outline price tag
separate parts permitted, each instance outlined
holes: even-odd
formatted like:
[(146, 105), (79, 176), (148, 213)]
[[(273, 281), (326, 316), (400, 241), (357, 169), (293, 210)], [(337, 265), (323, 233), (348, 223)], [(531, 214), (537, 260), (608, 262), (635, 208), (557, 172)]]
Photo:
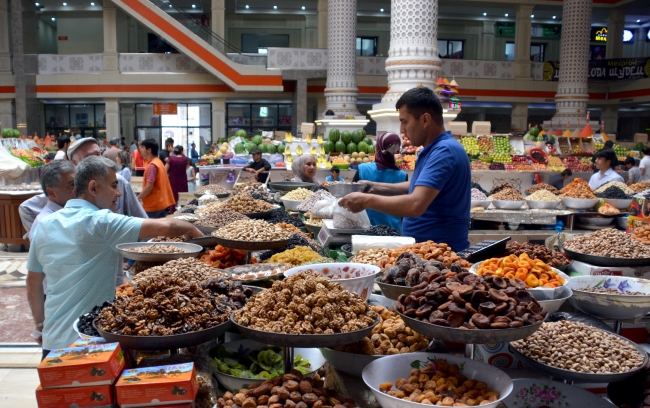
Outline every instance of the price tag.
[(322, 227), (318, 234), (318, 241), (323, 245), (324, 245), (328, 237), (328, 235), (327, 231), (325, 227)]
[(178, 204), (182, 205), (183, 206), (188, 205), (191, 201), (195, 199), (194, 193), (182, 192), (180, 194), (179, 192), (179, 197)]

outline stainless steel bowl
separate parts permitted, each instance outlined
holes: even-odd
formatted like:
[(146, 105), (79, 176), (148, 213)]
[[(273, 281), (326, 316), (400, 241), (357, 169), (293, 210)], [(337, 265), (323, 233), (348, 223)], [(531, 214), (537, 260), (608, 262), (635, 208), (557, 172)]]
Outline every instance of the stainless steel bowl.
[(539, 300), (539, 304), (545, 306), (548, 311), (548, 316), (558, 311), (564, 302), (571, 297), (573, 293), (571, 289), (565, 286), (561, 288), (561, 291), (559, 295), (553, 299), (545, 300)]
[(616, 223), (618, 228), (625, 230), (627, 229), (628, 220), (628, 216), (619, 217), (621, 216), (617, 217), (616, 218)]
[(340, 351), (329, 348), (321, 348), (320, 351), (327, 361), (331, 365), (337, 370), (351, 375), (357, 377), (361, 377), (363, 369), (369, 364), (374, 361), (385, 356), (383, 355), (370, 355), (358, 354)]
[(609, 204), (616, 208), (620, 210), (624, 210), (630, 207), (631, 203), (632, 203), (632, 199), (631, 198), (629, 199), (604, 199), (605, 203)]
[(480, 207), (484, 207), (482, 208), (487, 209), (492, 201), (490, 200), (471, 200), (471, 208)]
[(303, 222), (307, 230), (314, 234), (315, 237), (317, 237), (319, 233), (322, 228), (322, 226), (311, 225), (306, 222)]
[(492, 203), (495, 207), (499, 209), (514, 210), (519, 210), (524, 205), (525, 201), (523, 200), (519, 201), (499, 200), (493, 200)]
[(595, 216), (581, 216), (577, 217), (579, 225), (580, 224), (599, 226), (604, 226), (609, 225), (613, 222), (613, 218), (607, 218)]
[(298, 211), (297, 208), (303, 201), (304, 200), (290, 200), (282, 198), (281, 200), (286, 210), (291, 211)]
[(271, 182), (267, 185), (274, 190), (279, 191), (284, 191), (288, 192), (299, 188), (303, 188), (310, 189), (315, 186), (313, 183), (299, 182)]
[[(125, 258), (137, 261), (160, 262), (165, 262), (177, 259), (194, 257), (195, 259), (203, 249), (201, 246), (189, 243), (165, 242), (159, 243), (139, 242), (137, 243), (130, 243), (120, 244), (116, 246), (119, 253)], [(176, 253), (145, 253), (128, 251), (130, 250), (128, 249), (151, 246), (154, 245), (168, 245), (177, 247), (188, 251), (190, 252)]]
[(563, 197), (562, 200), (563, 204), (568, 208), (575, 209), (582, 209), (584, 210), (593, 208), (597, 203), (599, 199), (585, 199), (571, 198)]
[(326, 189), (333, 195), (337, 198), (341, 198), (351, 193), (356, 192), (363, 192), (367, 186), (366, 184), (353, 184), (341, 183), (339, 184), (334, 184), (326, 186)]
[(380, 281), (381, 276), (378, 276), (375, 280), (375, 282), (380, 288), (384, 296), (392, 300), (397, 300), (400, 295), (403, 294), (409, 295), (412, 291), (412, 287), (403, 286), (399, 285), (389, 284), (381, 282)]
[(526, 200), (527, 205), (528, 204), (529, 209), (555, 209), (562, 202), (560, 201), (544, 201)]

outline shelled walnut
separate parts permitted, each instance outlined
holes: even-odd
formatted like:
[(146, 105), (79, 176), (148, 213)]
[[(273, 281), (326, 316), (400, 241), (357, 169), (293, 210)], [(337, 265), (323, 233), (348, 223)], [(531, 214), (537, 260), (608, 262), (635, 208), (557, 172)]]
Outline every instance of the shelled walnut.
[(234, 196), (223, 204), (222, 208), (228, 209), (239, 213), (246, 214), (257, 213), (269, 211), (273, 209), (273, 205), (261, 200), (256, 200), (251, 196), (247, 194), (242, 193)]

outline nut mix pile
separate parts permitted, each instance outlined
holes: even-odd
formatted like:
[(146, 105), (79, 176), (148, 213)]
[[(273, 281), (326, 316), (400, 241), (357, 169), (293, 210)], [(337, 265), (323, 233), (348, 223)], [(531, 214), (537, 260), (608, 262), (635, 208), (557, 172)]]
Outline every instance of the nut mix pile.
[(164, 262), (155, 262), (139, 261), (135, 261), (130, 270), (129, 271), (130, 274), (134, 276), (148, 269), (158, 266), (164, 265), (166, 263)]
[(374, 248), (376, 249), (361, 250), (353, 257), (348, 260), (349, 263), (358, 263), (374, 265), (382, 259), (388, 256), (389, 250), (382, 248)]
[(564, 248), (580, 253), (604, 257), (623, 258), (650, 258), (650, 247), (647, 246), (631, 238), (628, 234), (611, 228), (607, 228), (596, 232), (572, 238), (564, 243)]
[(590, 188), (588, 183), (584, 180), (580, 178), (576, 178), (570, 183), (561, 190), (561, 197), (569, 198), (586, 199), (595, 199), (594, 191)]
[(576, 291), (581, 291), (585, 292), (603, 294), (623, 295), (634, 296), (648, 296), (648, 294), (642, 292), (625, 290), (626, 291), (622, 291), (617, 288), (592, 287), (591, 287), (583, 287), (579, 288), (572, 289)]
[(313, 207), (315, 203), (321, 200), (327, 200), (325, 199), (332, 200), (336, 198), (326, 190), (320, 190), (310, 196), (306, 199), (297, 207), (299, 211), (310, 211)]
[(207, 215), (203, 218), (197, 221), (196, 221), (195, 225), (203, 226), (205, 227), (220, 228), (236, 221), (249, 219), (245, 215), (225, 208), (221, 208), (216, 211), (212, 213)]
[(395, 382), (395, 390), (392, 383), (381, 383), (379, 389), (388, 395), (408, 401), (415, 402), (426, 405), (445, 406), (472, 406), (483, 405), (497, 401), (501, 397), (498, 392), (489, 390), (487, 383), (468, 379), (463, 373), (463, 363), (460, 367), (456, 364), (449, 364), (447, 360), (440, 359), (433, 361), (415, 361), (420, 364), (420, 368), (411, 370), (408, 378), (398, 378)]
[(299, 188), (289, 192), (283, 196), (282, 197), (282, 198), (287, 200), (302, 201), (306, 199), (310, 196), (314, 194), (312, 191), (304, 188)]
[(526, 284), (519, 279), (513, 279), (491, 276), (483, 277), (464, 271), (459, 273), (453, 272), (444, 274), (430, 263), (424, 263), (424, 267), (416, 265), (422, 260), (411, 259), (408, 265), (400, 265), (400, 268), (410, 268), (406, 276), (419, 283), (414, 286), (410, 295), (401, 294), (397, 301), (397, 311), (409, 317), (436, 325), (462, 329), (506, 329), (538, 324), (543, 321), (547, 313), (546, 307), (540, 305), (526, 289)]
[(506, 187), (502, 189), (492, 195), (488, 198), (492, 200), (517, 201), (523, 201), (524, 199), (518, 190), (510, 187)]
[(557, 202), (558, 204), (561, 200), (553, 193), (547, 190), (543, 189), (542, 189), (533, 193), (527, 197), (526, 198), (527, 200), (534, 201)]
[(381, 268), (387, 268), (394, 265), (398, 256), (405, 252), (416, 254), (425, 260), (438, 261), (443, 263), (447, 268), (451, 267), (452, 263), (456, 263), (460, 266), (469, 268), (472, 264), (465, 260), (460, 258), (447, 244), (443, 243), (438, 244), (432, 241), (425, 241), (427, 242), (418, 243), (411, 245), (405, 245), (398, 249), (392, 250), (389, 253), (388, 257), (375, 264)]
[(350, 345), (334, 347), (335, 350), (358, 354), (373, 355), (391, 355), (419, 351), (427, 348), (430, 341), (427, 337), (415, 332), (410, 328), (406, 326), (401, 317), (393, 310), (380, 305), (372, 306), (376, 312), (380, 317), (380, 323), (374, 327), (371, 333), (361, 341)]
[(225, 239), (243, 241), (280, 241), (291, 238), (292, 233), (273, 224), (270, 224), (263, 220), (241, 220), (227, 225), (213, 232), (213, 236)]
[(636, 369), (642, 365), (644, 358), (630, 343), (617, 336), (579, 322), (565, 320), (556, 322), (544, 322), (540, 329), (527, 338), (510, 343), (515, 349), (527, 357), (543, 364), (570, 371), (597, 374), (606, 374), (621, 373)]
[(562, 253), (553, 250), (543, 245), (535, 244), (528, 242), (524, 243), (514, 242), (514, 241), (507, 244), (505, 251), (507, 255), (516, 255), (518, 256), (525, 253), (532, 259), (540, 259), (548, 265), (552, 267), (564, 266), (570, 263), (569, 259), (565, 257)]
[(604, 184), (595, 190), (596, 193), (601, 193), (608, 189), (610, 187), (616, 187), (623, 191), (625, 194), (629, 195), (634, 193), (635, 191), (628, 186), (624, 183), (615, 181), (614, 181)]
[(222, 208), (231, 210), (239, 213), (248, 214), (264, 212), (272, 210), (274, 208), (273, 205), (261, 200), (257, 200), (247, 194), (239, 194), (234, 196), (222, 205)]
[(168, 245), (154, 244), (155, 245), (150, 245), (138, 247), (131, 248), (127, 249), (128, 252), (147, 253), (187, 253), (191, 251), (189, 251), (172, 245)]
[(220, 210), (223, 204), (223, 202), (219, 201), (215, 201), (207, 204), (203, 207), (195, 210), (195, 214), (202, 216), (207, 216), (216, 212)]
[(252, 180), (247, 182), (246, 182), (237, 186), (234, 191), (234, 195), (239, 195), (243, 193), (246, 194), (258, 194), (265, 198), (270, 198), (271, 196), (269, 192), (265, 186), (261, 183)]
[(270, 289), (266, 289), (256, 296), (234, 315), (234, 320), (239, 324), (256, 330), (294, 334), (330, 334), (357, 331), (375, 325), (378, 316), (361, 297), (342, 288), (340, 284), (330, 281), (318, 273), (299, 272), (280, 281), (275, 281)]
[(154, 279), (161, 279), (166, 277), (170, 277), (178, 279), (182, 279), (188, 282), (198, 284), (210, 278), (226, 277), (227, 275), (209, 266), (195, 258), (184, 258), (170, 261), (162, 265), (149, 268), (137, 274), (133, 281), (134, 285), (138, 285), (149, 278)]
[(356, 408), (354, 401), (349, 398), (344, 398), (333, 391), (324, 388), (324, 381), (319, 377), (309, 378), (294, 370), (291, 374), (285, 374), (263, 382), (249, 385), (247, 389), (241, 390), (236, 393), (226, 392), (223, 397), (218, 399), (217, 408), (254, 408), (258, 407), (281, 408)]
[(526, 194), (531, 194), (538, 191), (543, 190), (549, 191), (550, 192), (556, 195), (560, 195), (560, 191), (556, 188), (546, 183), (540, 183), (534, 185), (525, 191)]
[(630, 186), (630, 189), (637, 193), (643, 192), (644, 191), (650, 189), (650, 182), (640, 182)]
[(635, 228), (631, 234), (631, 237), (635, 240), (641, 243), (646, 245), (650, 245), (650, 225), (646, 225), (639, 227)]
[(475, 188), (472, 188), (471, 191), (471, 200), (476, 201), (484, 201), (488, 200), (487, 196), (482, 192), (479, 190)]
[(165, 336), (186, 333), (210, 328), (226, 322), (233, 311), (241, 308), (252, 294), (252, 289), (244, 289), (240, 281), (226, 280), (222, 278), (210, 279), (201, 284), (189, 283), (183, 279), (168, 276), (158, 279), (148, 279), (140, 281), (132, 296), (118, 296), (111, 306), (103, 308), (95, 323), (100, 330), (117, 334), (143, 336)]
[(195, 190), (195, 194), (204, 194), (209, 193), (213, 195), (220, 194), (227, 194), (228, 192), (225, 188), (219, 185), (215, 184), (210, 184), (201, 187)]
[(154, 242), (185, 242), (185, 238), (183, 237), (172, 237), (158, 236), (151, 241)]

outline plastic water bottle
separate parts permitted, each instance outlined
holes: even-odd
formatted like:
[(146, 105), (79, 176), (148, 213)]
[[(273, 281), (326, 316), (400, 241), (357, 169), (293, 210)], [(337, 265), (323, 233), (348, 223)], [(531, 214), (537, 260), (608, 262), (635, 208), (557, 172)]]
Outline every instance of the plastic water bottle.
[(555, 227), (555, 231), (559, 234), (561, 232), (562, 232), (564, 224), (563, 224), (562, 220), (557, 220)]

